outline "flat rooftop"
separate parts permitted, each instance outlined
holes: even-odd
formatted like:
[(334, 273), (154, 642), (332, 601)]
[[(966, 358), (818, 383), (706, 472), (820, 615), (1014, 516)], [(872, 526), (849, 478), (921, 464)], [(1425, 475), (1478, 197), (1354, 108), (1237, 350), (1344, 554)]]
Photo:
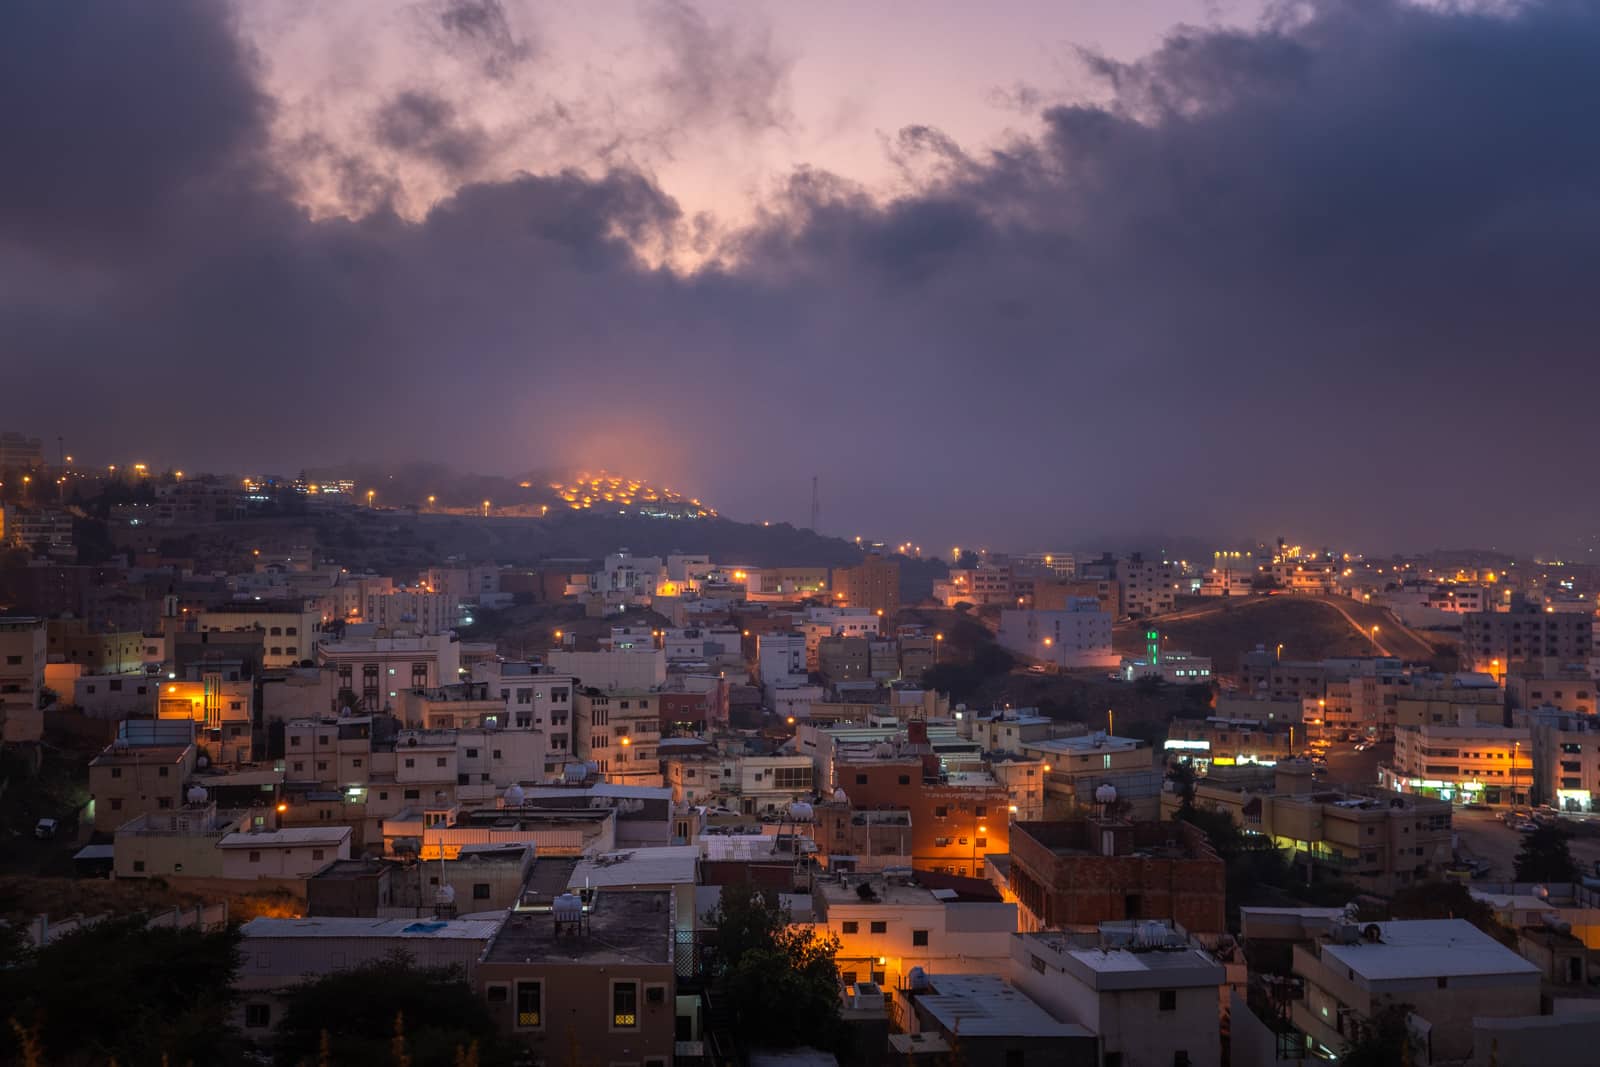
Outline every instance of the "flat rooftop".
[(700, 851), (698, 845), (683, 845), (640, 848), (607, 852), (581, 858), (571, 876), (570, 886), (591, 888), (696, 884)]
[(91, 761), (90, 766), (176, 763), (182, 761), (192, 746), (164, 744), (158, 745), (140, 745), (134, 744), (121, 749), (109, 747)]
[(1149, 950), (1069, 948), (1059, 954), (1064, 969), (1091, 987), (1101, 991), (1160, 987), (1165, 988), (1195, 986), (1216, 987), (1225, 981), (1225, 969), (1205, 952), (1194, 948), (1178, 950), (1155, 949)]
[(445, 940), (487, 940), (493, 937), (500, 924), (498, 920), (438, 920), (390, 919), (359, 917), (319, 917), (300, 919), (256, 918), (240, 927), (245, 938), (299, 939), (306, 938), (387, 938)]
[(320, 845), (336, 845), (350, 838), (354, 832), (351, 827), (342, 825), (323, 827), (298, 827), (265, 832), (232, 833), (225, 836), (217, 844), (218, 848), (294, 847)]
[(1531, 976), (1536, 982), (1540, 968), (1488, 936), (1464, 919), (1437, 920), (1402, 920), (1371, 924), (1379, 927), (1380, 939), (1374, 943), (1364, 939), (1354, 944), (1322, 943), (1320, 952), (1324, 960), (1332, 960), (1371, 982), (1457, 976)]
[(947, 1031), (966, 1037), (1094, 1038), (1093, 1032), (1080, 1025), (1059, 1022), (1031, 999), (997, 975), (929, 975), (933, 992), (917, 994), (915, 1004), (924, 1009)]
[(587, 964), (666, 964), (670, 962), (673, 937), (673, 900), (670, 891), (635, 891), (608, 889), (596, 893), (586, 914), (587, 929), (581, 932), (564, 927), (558, 935), (552, 911), (515, 911), (510, 914), (485, 952), (483, 963), (581, 962)]

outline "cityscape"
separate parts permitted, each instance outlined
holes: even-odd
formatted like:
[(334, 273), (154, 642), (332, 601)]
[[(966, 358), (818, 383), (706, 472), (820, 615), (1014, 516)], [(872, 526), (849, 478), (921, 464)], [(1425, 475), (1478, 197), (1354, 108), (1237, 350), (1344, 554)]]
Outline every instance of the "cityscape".
[(1177, 0), (1140, 4), (861, 5), (669, 0), (589, 7), (497, 0), (307, 7), (284, 0), (15, 5), (0, 26), (0, 480), (0, 1067), (343, 1067), (1211, 1067), (1592, 1064), (1600, 1039), (1600, 513), (1581, 477), (1600, 365), (1589, 353), (1597, 130), (1581, 112), (1600, 71), (1600, 5), (1584, 0)]

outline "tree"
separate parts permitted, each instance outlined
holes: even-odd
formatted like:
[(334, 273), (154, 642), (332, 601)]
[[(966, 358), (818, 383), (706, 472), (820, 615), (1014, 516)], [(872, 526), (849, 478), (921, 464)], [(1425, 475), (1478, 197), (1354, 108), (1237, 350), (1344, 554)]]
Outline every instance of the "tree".
[(1558, 826), (1542, 826), (1526, 834), (1521, 849), (1515, 859), (1515, 880), (1519, 882), (1572, 882), (1577, 880), (1578, 873), (1569, 851), (1567, 831)]
[(234, 974), (238, 965), (238, 933), (147, 928), (143, 915), (102, 920), (68, 934), (0, 969), (0, 1002), (6, 1005), (11, 1025), (5, 1028), (18, 1044), (0, 1055), (7, 1060), (30, 1042), (38, 1047), (43, 1062), (55, 1064), (116, 1062), (127, 1067), (162, 1064), (238, 1062), (242, 1048), (230, 1022)]
[(831, 1051), (840, 1049), (845, 1041), (836, 956), (841, 944), (836, 937), (820, 935), (808, 927), (790, 926), (788, 914), (755, 887), (747, 884), (724, 887), (718, 910), (709, 917), (713, 923), (711, 943), (715, 950), (718, 969), (726, 984), (736, 1036), (744, 1047), (787, 1048), (809, 1046)]
[(500, 1037), (485, 1002), (470, 987), (459, 970), (451, 968), (415, 968), (407, 955), (397, 954), (387, 959), (329, 974), (298, 986), (288, 995), (274, 1050), (275, 1062), (286, 1066), (318, 1061), (326, 1047), (328, 1060), (336, 1064), (395, 1063), (397, 1049), (413, 1067), (449, 1067), (472, 1056), (484, 1067), (512, 1062), (512, 1052)]
[(1413, 1061), (1410, 1052), (1410, 1032), (1406, 1021), (1412, 1007), (1406, 1003), (1383, 1007), (1347, 1046), (1341, 1061), (1346, 1067), (1406, 1067)]
[(1463, 918), (1485, 933), (1514, 949), (1517, 945), (1515, 932), (1500, 923), (1492, 906), (1474, 897), (1466, 886), (1458, 882), (1425, 882), (1402, 888), (1395, 893), (1389, 902), (1389, 916), (1395, 919), (1436, 919)]

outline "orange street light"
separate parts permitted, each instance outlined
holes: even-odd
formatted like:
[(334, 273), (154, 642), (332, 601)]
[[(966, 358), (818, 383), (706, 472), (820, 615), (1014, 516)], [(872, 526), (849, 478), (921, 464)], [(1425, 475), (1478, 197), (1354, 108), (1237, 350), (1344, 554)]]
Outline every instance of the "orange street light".
[(286, 813), (288, 809), (288, 805), (284, 802), (279, 802), (276, 809), (279, 814)]

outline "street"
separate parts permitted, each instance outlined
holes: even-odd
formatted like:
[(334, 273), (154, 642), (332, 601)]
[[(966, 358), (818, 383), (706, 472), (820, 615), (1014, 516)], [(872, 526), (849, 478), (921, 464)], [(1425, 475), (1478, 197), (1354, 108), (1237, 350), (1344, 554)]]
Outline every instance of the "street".
[[(1454, 811), (1453, 822), (1459, 857), (1465, 859), (1487, 859), (1493, 866), (1485, 881), (1492, 882), (1510, 882), (1514, 876), (1514, 859), (1521, 846), (1522, 834), (1496, 819), (1494, 810), (1472, 810), (1457, 806)], [(1569, 842), (1569, 850), (1581, 874), (1595, 875), (1595, 862), (1600, 861), (1600, 825), (1564, 820), (1562, 825), (1574, 833)]]

